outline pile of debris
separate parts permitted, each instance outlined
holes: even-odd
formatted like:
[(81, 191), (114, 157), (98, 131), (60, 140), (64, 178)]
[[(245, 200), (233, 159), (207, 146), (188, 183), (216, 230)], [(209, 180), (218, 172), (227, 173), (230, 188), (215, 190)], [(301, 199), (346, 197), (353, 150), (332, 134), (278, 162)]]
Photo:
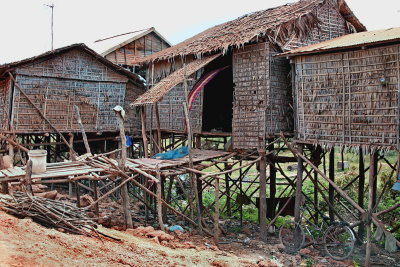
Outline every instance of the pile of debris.
[(31, 195), (27, 193), (17, 191), (10, 195), (0, 195), (0, 208), (10, 214), (21, 217), (30, 217), (35, 221), (45, 226), (52, 227), (76, 234), (81, 234), (89, 236), (94, 236), (89, 230), (94, 230), (95, 225), (96, 225), (93, 219), (87, 217), (85, 211), (68, 203), (41, 197)]

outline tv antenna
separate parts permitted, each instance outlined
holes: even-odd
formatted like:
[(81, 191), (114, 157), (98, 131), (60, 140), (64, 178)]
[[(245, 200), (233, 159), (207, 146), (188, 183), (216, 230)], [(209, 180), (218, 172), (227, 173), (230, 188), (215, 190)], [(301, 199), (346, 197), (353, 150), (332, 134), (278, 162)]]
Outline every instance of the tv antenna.
[(51, 8), (51, 49), (52, 51), (54, 47), (53, 43), (54, 45), (54, 33), (53, 29), (54, 13), (54, 3), (50, 4), (52, 5), (47, 4), (43, 4), (46, 6), (50, 8)]

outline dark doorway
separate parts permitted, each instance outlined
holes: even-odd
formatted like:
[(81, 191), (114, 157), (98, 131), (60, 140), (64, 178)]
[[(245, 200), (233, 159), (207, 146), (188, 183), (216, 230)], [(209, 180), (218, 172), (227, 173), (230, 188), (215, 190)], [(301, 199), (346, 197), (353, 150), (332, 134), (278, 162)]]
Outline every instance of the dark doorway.
[(232, 57), (232, 53), (228, 53), (224, 56), (216, 59), (205, 67), (205, 74), (213, 70), (227, 66), (230, 66), (219, 73), (205, 86), (204, 91), (203, 106), (202, 129), (203, 132), (225, 132), (229, 133), (232, 132), (233, 101), (233, 90)]

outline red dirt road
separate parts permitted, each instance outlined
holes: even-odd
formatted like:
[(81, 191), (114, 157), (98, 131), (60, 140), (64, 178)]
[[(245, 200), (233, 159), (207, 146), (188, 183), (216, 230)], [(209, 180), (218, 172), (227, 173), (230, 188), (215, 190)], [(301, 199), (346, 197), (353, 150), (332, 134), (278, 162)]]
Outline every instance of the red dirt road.
[(19, 219), (0, 211), (0, 266), (256, 266), (255, 260), (251, 261), (238, 257), (232, 254), (219, 251), (181, 248), (175, 249), (160, 245), (153, 240), (146, 238), (135, 236), (127, 232), (123, 232), (107, 229), (101, 230), (122, 240), (121, 242), (111, 241), (64, 233), (38, 225), (30, 219)]

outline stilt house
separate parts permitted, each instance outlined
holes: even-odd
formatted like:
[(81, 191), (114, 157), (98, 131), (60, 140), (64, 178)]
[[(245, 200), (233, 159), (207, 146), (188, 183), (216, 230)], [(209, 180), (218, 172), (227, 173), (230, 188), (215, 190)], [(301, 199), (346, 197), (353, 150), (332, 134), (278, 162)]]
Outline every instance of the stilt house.
[(161, 132), (184, 132), (185, 126), (182, 104), (185, 97), (183, 86), (184, 75), (187, 77), (188, 90), (199, 89), (192, 105), (190, 116), (193, 133), (205, 135), (210, 134), (232, 135), (234, 148), (248, 149), (265, 147), (266, 139), (282, 132), (293, 134), (293, 115), (292, 96), (289, 61), (284, 58), (275, 58), (276, 54), (296, 48), (330, 39), (347, 34), (366, 30), (343, 0), (303, 0), (298, 2), (248, 14), (236, 19), (208, 29), (176, 45), (143, 59), (140, 63), (149, 64), (152, 81), (160, 81), (134, 102), (132, 106), (147, 106), (147, 118), (152, 117), (153, 121), (147, 123), (146, 128), (156, 128), (155, 111), (151, 108), (155, 105), (159, 112)]
[(98, 40), (93, 44), (93, 48), (105, 58), (118, 65), (128, 69), (133, 72), (136, 72), (137, 61), (172, 46), (171, 45), (168, 40), (164, 38), (161, 34), (152, 27), (152, 28), (144, 30), (132, 32)]
[(399, 149), (400, 95), (400, 28), (391, 28), (389, 29), (358, 33), (340, 37), (332, 40), (293, 50), (284, 54), (292, 59), (295, 67), (295, 98), (297, 130), (296, 138), (302, 142), (332, 146), (336, 145), (359, 146), (369, 149)]
[[(101, 56), (83, 44), (76, 44), (47, 52), (38, 56), (20, 61), (0, 66), (0, 132), (13, 132), (19, 134), (36, 134), (54, 132), (35, 108), (30, 102), (34, 104), (60, 132), (67, 133), (80, 131), (75, 112), (74, 105), (78, 106), (85, 130), (90, 133), (100, 133), (118, 131), (118, 124), (116, 116), (113, 111), (114, 106), (132, 102), (143, 92), (144, 87), (138, 76), (114, 64)], [(139, 128), (139, 120), (136, 119), (136, 115), (131, 113), (126, 124), (127, 130), (132, 131)]]

